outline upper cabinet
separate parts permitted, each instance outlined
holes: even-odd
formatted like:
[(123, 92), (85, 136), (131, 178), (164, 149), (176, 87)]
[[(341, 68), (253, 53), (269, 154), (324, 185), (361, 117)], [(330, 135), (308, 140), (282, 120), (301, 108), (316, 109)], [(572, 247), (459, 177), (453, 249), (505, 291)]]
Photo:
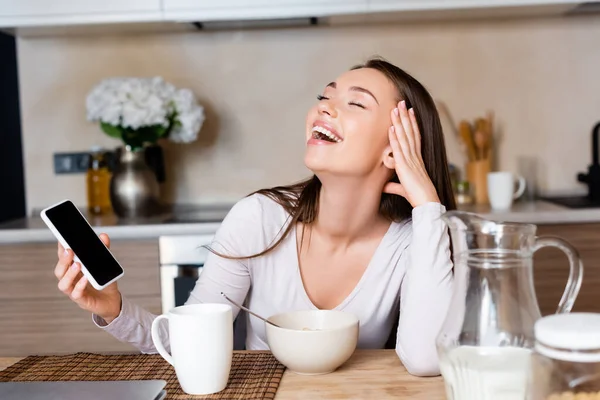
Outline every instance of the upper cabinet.
[(163, 8), (165, 20), (196, 21), (229, 20), (317, 17), (345, 14), (363, 13), (367, 11), (368, 0), (221, 0), (217, 1), (211, 0), (163, 0)]
[(110, 29), (130, 26), (139, 28), (141, 22), (158, 22), (157, 26), (164, 28), (182, 27), (181, 22), (235, 21), (244, 20), (271, 20), (316, 17), (342, 17), (337, 20), (375, 21), (382, 16), (392, 21), (404, 18), (438, 15), (442, 17), (454, 15), (461, 17), (495, 15), (540, 14), (561, 14), (587, 3), (582, 0), (0, 0), (0, 28), (15, 28), (16, 35), (35, 27), (63, 27), (74, 25), (108, 24)]
[(558, 11), (571, 9), (578, 4), (583, 3), (583, 0), (368, 0), (368, 11), (373, 12), (396, 11), (435, 11), (458, 10), (483, 10), (506, 9), (529, 9), (533, 11), (537, 10), (552, 9)]
[(403, 12), (407, 14), (416, 12), (420, 15), (428, 15), (453, 11), (467, 15), (472, 11), (476, 11), (476, 15), (518, 14), (525, 11), (531, 14), (540, 13), (544, 14), (553, 13), (557, 14), (573, 8), (583, 0), (221, 0), (217, 1), (209, 0), (163, 0), (163, 9), (165, 20), (170, 21), (193, 21), (234, 20), (319, 17), (346, 15), (355, 15), (359, 17), (374, 13), (387, 13), (392, 19), (396, 16), (400, 16)]
[(74, 25), (96, 23), (111, 23), (159, 21), (162, 17), (161, 6), (161, 0), (32, 0), (0, 0), (0, 27), (40, 26), (57, 25)]

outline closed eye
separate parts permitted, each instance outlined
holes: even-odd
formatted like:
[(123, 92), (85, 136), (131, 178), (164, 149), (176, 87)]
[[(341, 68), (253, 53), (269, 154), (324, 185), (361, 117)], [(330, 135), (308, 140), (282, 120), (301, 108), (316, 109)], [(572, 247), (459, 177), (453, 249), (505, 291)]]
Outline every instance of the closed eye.
[[(356, 106), (363, 109), (367, 109), (366, 108), (363, 104), (356, 102), (350, 102), (347, 104), (354, 106)], [(328, 97), (321, 95), (317, 95), (317, 100), (320, 101), (325, 100), (329, 100), (329, 97)]]

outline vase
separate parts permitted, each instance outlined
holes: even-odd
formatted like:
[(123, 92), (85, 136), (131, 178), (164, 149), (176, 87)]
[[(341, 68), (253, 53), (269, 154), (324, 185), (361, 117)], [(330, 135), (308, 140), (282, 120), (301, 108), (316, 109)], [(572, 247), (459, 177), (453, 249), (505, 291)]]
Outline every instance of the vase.
[(123, 218), (133, 218), (148, 217), (156, 215), (160, 212), (161, 208), (160, 201), (160, 189), (155, 173), (146, 162), (144, 149), (132, 149), (129, 145), (117, 152), (117, 158), (110, 186), (110, 196), (113, 209), (117, 216)]

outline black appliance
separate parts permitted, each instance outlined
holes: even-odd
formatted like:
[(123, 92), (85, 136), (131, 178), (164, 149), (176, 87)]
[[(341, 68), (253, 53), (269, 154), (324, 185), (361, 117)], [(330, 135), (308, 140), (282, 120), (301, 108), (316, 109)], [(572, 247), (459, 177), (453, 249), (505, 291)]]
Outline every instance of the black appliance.
[(20, 116), (17, 59), (16, 42), (14, 37), (0, 32), (0, 119), (2, 123), (0, 130), (0, 176), (2, 177), (0, 203), (0, 222), (25, 217), (26, 213), (24, 178)]
[(588, 191), (587, 195), (583, 196), (547, 197), (542, 199), (571, 208), (585, 208), (600, 207), (600, 162), (599, 158), (600, 122), (598, 122), (594, 127), (592, 131), (592, 163), (588, 168), (587, 174), (583, 173), (579, 173), (577, 177), (578, 181), (587, 185)]

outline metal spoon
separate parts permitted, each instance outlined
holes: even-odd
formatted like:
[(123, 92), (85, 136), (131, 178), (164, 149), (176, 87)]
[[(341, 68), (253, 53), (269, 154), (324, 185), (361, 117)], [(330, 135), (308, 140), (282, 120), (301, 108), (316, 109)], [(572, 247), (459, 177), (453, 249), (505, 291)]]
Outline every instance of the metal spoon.
[(270, 324), (276, 327), (280, 327), (280, 326), (255, 313), (253, 312), (247, 308), (235, 302), (222, 292), (221, 291), (221, 295), (228, 301), (234, 305), (254, 316), (264, 321), (265, 322)]

